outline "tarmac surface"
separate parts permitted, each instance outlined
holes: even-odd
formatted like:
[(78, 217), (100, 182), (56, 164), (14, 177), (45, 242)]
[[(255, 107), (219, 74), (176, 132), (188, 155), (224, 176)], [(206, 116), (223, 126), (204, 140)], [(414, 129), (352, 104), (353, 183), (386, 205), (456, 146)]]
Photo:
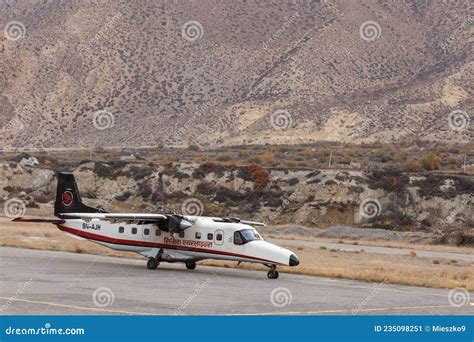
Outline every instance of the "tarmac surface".
[(130, 259), (60, 252), (4, 247), (0, 247), (0, 315), (96, 315), (105, 314), (144, 315), (297, 315), (301, 314), (366, 315), (418, 315), (422, 314), (445, 315), (474, 315), (474, 294), (461, 290), (437, 289), (327, 278), (281, 273), (278, 280), (267, 279), (266, 271), (197, 266), (195, 270), (187, 270), (183, 264), (162, 263), (157, 270), (147, 270), (145, 259)]

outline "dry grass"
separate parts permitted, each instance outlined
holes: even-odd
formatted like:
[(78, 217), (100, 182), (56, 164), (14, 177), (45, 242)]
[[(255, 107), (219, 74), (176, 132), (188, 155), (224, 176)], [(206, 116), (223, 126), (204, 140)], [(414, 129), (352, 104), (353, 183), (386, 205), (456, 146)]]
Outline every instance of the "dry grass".
[[(334, 250), (306, 248), (298, 253), (301, 261), (300, 266), (295, 268), (283, 267), (279, 268), (282, 272), (337, 278), (342, 278), (373, 282), (384, 282), (396, 284), (440, 288), (449, 288), (462, 287), (472, 291), (474, 287), (474, 268), (471, 262), (463, 261), (457, 261), (455, 265), (448, 259), (423, 258), (410, 255), (394, 255)], [(235, 263), (222, 261), (206, 260), (202, 264), (225, 267), (235, 267)], [(265, 269), (263, 266), (243, 264), (238, 267), (249, 269)]]
[[(430, 287), (441, 287), (446, 288), (463, 287), (474, 291), (474, 268), (471, 261), (418, 257), (414, 251), (407, 255), (395, 255), (342, 251), (333, 249), (321, 248), (316, 249), (305, 246), (296, 247), (301, 261), (300, 266), (295, 268), (283, 267), (279, 268), (282, 272), (339, 278), (343, 278), (374, 282), (379, 282)], [(134, 258), (143, 258), (137, 254), (133, 253), (115, 251), (87, 241), (83, 241), (72, 238), (51, 225), (0, 222), (0, 246), (7, 246), (71, 252)], [(236, 268), (236, 262), (205, 260), (200, 263), (204, 265)], [(266, 269), (263, 265), (241, 264), (238, 268), (253, 269)], [(451, 247), (450, 252), (454, 249), (459, 252), (464, 249)]]
[(371, 240), (357, 240), (349, 237), (342, 240), (339, 238), (315, 237), (292, 234), (268, 234), (263, 233), (262, 235), (266, 238), (271, 238), (293, 240), (312, 241), (334, 243), (342, 243), (356, 245), (376, 246), (398, 248), (408, 248), (420, 250), (443, 252), (464, 253), (472, 253), (474, 249), (467, 247), (462, 247), (443, 245), (421, 244), (410, 243), (402, 241), (395, 241), (375, 239)]
[(76, 239), (69, 236), (52, 225), (46, 224), (18, 223), (4, 222), (0, 222), (0, 246), (20, 247), (33, 249), (48, 250), (90, 254), (134, 258), (143, 258), (137, 254), (129, 252), (121, 252), (110, 249), (91, 242)]

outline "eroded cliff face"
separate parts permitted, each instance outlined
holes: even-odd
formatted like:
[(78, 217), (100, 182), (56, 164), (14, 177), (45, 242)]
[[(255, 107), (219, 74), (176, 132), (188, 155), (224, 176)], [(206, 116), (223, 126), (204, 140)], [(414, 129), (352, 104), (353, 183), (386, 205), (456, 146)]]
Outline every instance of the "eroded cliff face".
[[(474, 212), (472, 208), (474, 181), (472, 177), (463, 175), (409, 174), (396, 171), (377, 170), (366, 172), (359, 171), (266, 169), (258, 165), (182, 164), (157, 165), (120, 162), (103, 163), (86, 162), (67, 169), (75, 174), (84, 201), (111, 211), (119, 210), (132, 211), (173, 211), (187, 214), (222, 215), (258, 220), (273, 224), (295, 224), (308, 227), (319, 228), (337, 224), (359, 225), (363, 227), (402, 230), (418, 230), (438, 232), (455, 228), (472, 231), (474, 227)], [(38, 212), (38, 208), (47, 215), (53, 204), (56, 184), (54, 171), (41, 166), (31, 167), (9, 162), (0, 163), (0, 198), (5, 202), (13, 197), (22, 200), (27, 210)]]

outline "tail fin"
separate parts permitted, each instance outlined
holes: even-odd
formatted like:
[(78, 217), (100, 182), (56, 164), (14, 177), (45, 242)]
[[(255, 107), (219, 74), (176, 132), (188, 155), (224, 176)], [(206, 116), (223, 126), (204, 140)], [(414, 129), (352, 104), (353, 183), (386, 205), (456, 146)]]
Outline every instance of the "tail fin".
[(57, 191), (55, 203), (54, 214), (57, 217), (61, 217), (61, 214), (74, 213), (92, 213), (103, 212), (96, 208), (90, 207), (82, 203), (78, 188), (73, 173), (68, 173), (60, 172), (57, 176), (58, 178)]

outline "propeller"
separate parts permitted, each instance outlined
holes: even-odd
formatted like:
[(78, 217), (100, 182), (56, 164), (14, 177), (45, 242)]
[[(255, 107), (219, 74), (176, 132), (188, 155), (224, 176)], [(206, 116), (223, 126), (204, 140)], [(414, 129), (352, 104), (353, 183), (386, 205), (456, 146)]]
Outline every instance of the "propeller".
[(167, 215), (168, 219), (168, 231), (172, 233), (178, 233), (192, 226), (192, 224), (188, 221), (184, 219), (184, 218), (177, 215)]

